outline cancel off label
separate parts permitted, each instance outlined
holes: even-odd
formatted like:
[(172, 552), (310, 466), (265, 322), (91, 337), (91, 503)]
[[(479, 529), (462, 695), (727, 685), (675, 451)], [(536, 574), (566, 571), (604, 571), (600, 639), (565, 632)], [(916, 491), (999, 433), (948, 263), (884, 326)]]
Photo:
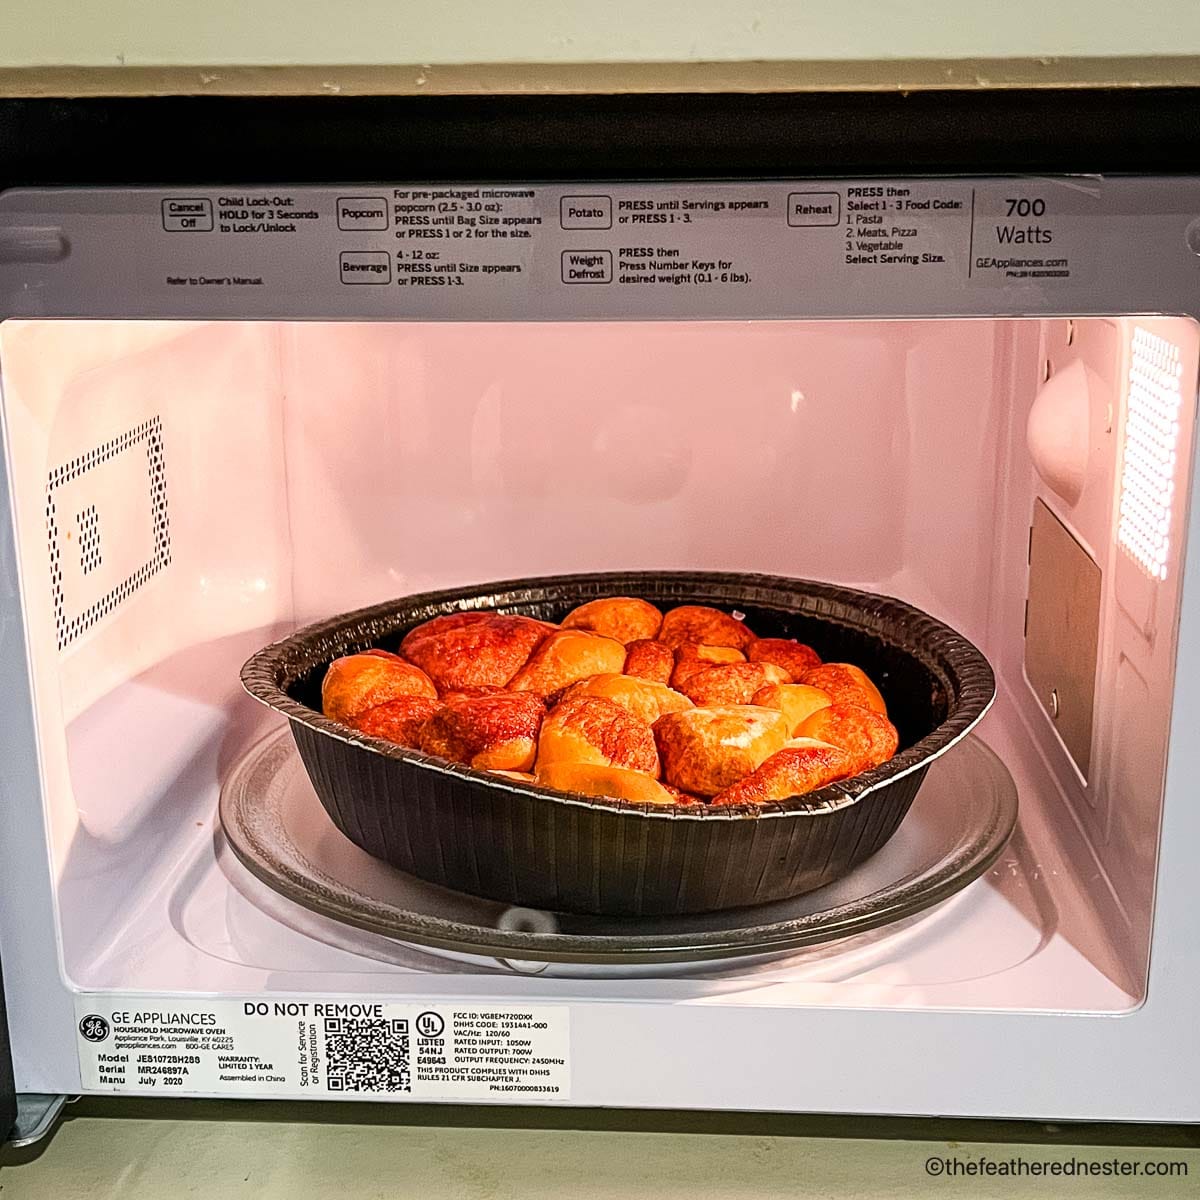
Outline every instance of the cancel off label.
[(322, 1096), (369, 1099), (559, 1100), (570, 1097), (569, 1009), (559, 1006), (420, 1005), (338, 1000), (208, 1000), (191, 1005), (81, 996), (77, 998), (77, 1039), (83, 1087), (90, 1091), (215, 1095)]

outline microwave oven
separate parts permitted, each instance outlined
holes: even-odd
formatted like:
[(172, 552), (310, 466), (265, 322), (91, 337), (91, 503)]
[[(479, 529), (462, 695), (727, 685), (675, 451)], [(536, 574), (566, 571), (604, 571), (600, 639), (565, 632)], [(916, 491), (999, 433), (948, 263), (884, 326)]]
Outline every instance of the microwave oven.
[[(1162, 1121), (1196, 1121), (1200, 779), (1200, 558), (1195, 431), (1200, 325), (1200, 202), (1194, 93), (1153, 90), (746, 96), (53, 100), (7, 101), (0, 150), (0, 381), (2, 385), (0, 946), (16, 1092), (369, 1099)], [(306, 627), (355, 609), (450, 593), (559, 621), (547, 580), (593, 576), (588, 594), (727, 595), (751, 626), (782, 595), (853, 594), (865, 608), (891, 605), (984, 657), (995, 685), (978, 725), (947, 743), (890, 841), (827, 887), (767, 903), (633, 917), (506, 902), (416, 878), (353, 845), (322, 808), (284, 720), (242, 688), (242, 665)], [(465, 825), (448, 837), (433, 792), (405, 829), (478, 866), (504, 849)], [(556, 879), (575, 850), (566, 835), (538, 849), (540, 879)], [(710, 850), (702, 869), (722, 877), (746, 866)], [(889, 705), (928, 683), (890, 675)], [(640, 854), (632, 837), (596, 857)]]

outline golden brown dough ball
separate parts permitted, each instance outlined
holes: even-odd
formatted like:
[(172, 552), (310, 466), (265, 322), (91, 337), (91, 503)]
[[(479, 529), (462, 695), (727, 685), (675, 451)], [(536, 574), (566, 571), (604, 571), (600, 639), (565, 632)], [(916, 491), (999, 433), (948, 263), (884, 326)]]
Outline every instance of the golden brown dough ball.
[(807, 673), (821, 665), (821, 659), (812, 648), (793, 639), (771, 638), (759, 638), (751, 642), (747, 651), (748, 660), (752, 662), (767, 662), (783, 668), (788, 674), (791, 682), (800, 682)]
[(683, 791), (702, 796), (713, 796), (754, 770), (768, 757), (782, 748), (787, 738), (786, 720), (780, 711), (747, 705), (689, 709), (664, 716), (653, 726), (666, 782)]
[(674, 650), (675, 664), (669, 683), (674, 688), (679, 691), (690, 677), (712, 666), (746, 662), (745, 655), (738, 649), (731, 647), (686, 643)]
[(672, 794), (650, 775), (643, 772), (615, 766), (575, 762), (558, 762), (539, 766), (535, 781), (544, 786), (591, 796), (609, 797), (669, 806), (676, 802)]
[(794, 736), (800, 725), (814, 712), (833, 703), (830, 695), (822, 689), (805, 684), (778, 683), (764, 686), (752, 698), (752, 704), (778, 709), (783, 712), (788, 722), (789, 733)]
[(708, 803), (698, 796), (675, 787), (668, 783), (663, 782), (662, 786), (670, 795), (675, 805), (690, 807), (703, 806)]
[(427, 721), (420, 734), (420, 750), (481, 770), (531, 771), (535, 760), (538, 734), (546, 711), (540, 699), (529, 694), (497, 693), (445, 705)]
[(664, 685), (626, 675), (601, 674), (580, 681), (570, 686), (563, 695), (563, 701), (589, 696), (607, 699), (621, 706), (650, 726), (666, 713), (692, 707), (692, 702), (685, 696)]
[(534, 626), (544, 635), (554, 631), (558, 626), (525, 616), (501, 614), (490, 610), (471, 610), (446, 614), (426, 621), (414, 627), (405, 634), (400, 647), (401, 656), (411, 658), (409, 651), (417, 644), (432, 639), (437, 639), (475, 627), (493, 625), (497, 620), (512, 621)]
[(537, 771), (539, 775), (550, 765), (567, 762), (623, 767), (658, 777), (659, 760), (651, 727), (611, 700), (586, 696), (559, 704), (546, 719), (542, 727), (538, 746)]
[(688, 643), (733, 647), (744, 651), (754, 639), (753, 633), (740, 621), (718, 609), (706, 606), (687, 605), (668, 610), (656, 639), (673, 648)]
[(897, 731), (888, 719), (877, 712), (856, 704), (834, 703), (815, 712), (802, 723), (797, 731), (799, 736), (816, 739), (839, 747), (851, 757), (851, 773), (856, 774), (889, 760), (896, 752), (899, 740)]
[(851, 756), (838, 747), (814, 739), (798, 738), (789, 742), (784, 748), (768, 758), (752, 773), (718, 793), (711, 802), (715, 806), (742, 804), (759, 804), (783, 800), (817, 790), (851, 775), (853, 765)]
[(600, 673), (621, 673), (625, 659), (625, 646), (616, 640), (580, 630), (561, 630), (550, 635), (533, 654), (526, 665), (519, 670), (509, 684), (510, 691), (531, 692), (542, 697), (546, 697), (581, 679)]
[(420, 733), (426, 722), (441, 706), (439, 701), (417, 696), (406, 696), (379, 705), (360, 714), (351, 721), (353, 727), (363, 733), (386, 740), (402, 747), (417, 749), (420, 745)]
[(528, 617), (472, 612), (450, 614), (436, 618), (413, 629), (403, 639), (401, 649), (405, 657), (425, 671), (441, 691), (452, 691), (481, 686), (505, 686), (555, 627)]
[(644, 639), (629, 643), (626, 647), (627, 652), (624, 670), (626, 675), (642, 678), (654, 682), (669, 684), (675, 665), (675, 659), (673, 651), (663, 643), (652, 639)]
[(774, 664), (745, 662), (714, 666), (688, 675), (680, 685), (680, 690), (699, 706), (750, 704), (755, 693), (768, 685), (788, 682), (788, 673)]
[(864, 671), (852, 664), (842, 663), (826, 663), (806, 674), (801, 682), (820, 688), (830, 694), (835, 703), (857, 704), (886, 716), (886, 705), (880, 693)]
[(327, 668), (322, 684), (322, 710), (327, 717), (348, 724), (368, 710), (403, 696), (416, 696), (437, 700), (437, 691), (431, 679), (419, 668), (384, 652), (355, 654), (335, 659)]
[(662, 613), (653, 605), (643, 600), (630, 597), (613, 597), (591, 601), (572, 610), (562, 621), (562, 629), (581, 629), (612, 638), (625, 644), (635, 641), (655, 638), (662, 623)]

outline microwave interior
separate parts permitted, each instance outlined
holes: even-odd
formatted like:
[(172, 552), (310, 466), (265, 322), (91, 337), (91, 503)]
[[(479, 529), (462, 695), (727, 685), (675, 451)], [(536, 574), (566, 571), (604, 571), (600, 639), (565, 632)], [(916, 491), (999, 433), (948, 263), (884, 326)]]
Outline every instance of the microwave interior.
[(986, 875), (936, 908), (858, 936), (753, 963), (560, 971), (563, 994), (690, 996), (715, 1003), (1125, 1012), (1145, 999), (1172, 695), (1200, 337), (1190, 318), (1135, 315), (1088, 318), (524, 323), (12, 320), (0, 326), (3, 419), (63, 972), (73, 988), (222, 993), (274, 988), (427, 994), (432, 976), (454, 973), (456, 987), (503, 993), (531, 985), (517, 964), (460, 958), (337, 924), (270, 892), (230, 855), (217, 819), (218, 792), (239, 761), (282, 722), (243, 693), (238, 670), (252, 652), (301, 625), (391, 597), (489, 580), (603, 570), (721, 570), (829, 581), (902, 598), (959, 630), (985, 653), (996, 673), (997, 700), (977, 731), (1014, 781), (1021, 810), (1016, 834)]

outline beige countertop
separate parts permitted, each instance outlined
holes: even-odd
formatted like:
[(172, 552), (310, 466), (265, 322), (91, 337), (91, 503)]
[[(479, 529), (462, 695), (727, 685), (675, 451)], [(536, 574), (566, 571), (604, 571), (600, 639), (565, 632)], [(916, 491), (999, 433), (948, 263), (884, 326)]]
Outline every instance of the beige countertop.
[[(992, 1122), (579, 1110), (548, 1110), (316, 1103), (105, 1100), (79, 1101), (52, 1138), (38, 1147), (0, 1152), (0, 1200), (138, 1200), (167, 1197), (259, 1198), (358, 1197), (394, 1200), (538, 1200), (561, 1196), (679, 1200), (785, 1197), (860, 1200), (945, 1197), (1004, 1198), (1180, 1197), (1200, 1194), (1200, 1130), (1190, 1127), (1045, 1125)], [(1026, 1163), (1107, 1163), (1112, 1174), (1049, 1177), (965, 1174), (971, 1164), (997, 1163), (996, 1172), (1017, 1158)], [(1144, 1178), (1147, 1164), (1185, 1163), (1189, 1177)], [(926, 1171), (930, 1159), (962, 1165), (937, 1178)]]
[(756, 0), (751, 6), (723, 0), (608, 0), (602, 7), (583, 0), (354, 0), (331, 6), (323, 0), (100, 0), (5, 0), (0, 7), (0, 95), (309, 93), (313, 94), (731, 90), (1118, 85), (1200, 84), (1200, 6), (1193, 0), (1151, 0), (1098, 6), (1094, 0), (860, 0), (853, 8), (788, 0)]

